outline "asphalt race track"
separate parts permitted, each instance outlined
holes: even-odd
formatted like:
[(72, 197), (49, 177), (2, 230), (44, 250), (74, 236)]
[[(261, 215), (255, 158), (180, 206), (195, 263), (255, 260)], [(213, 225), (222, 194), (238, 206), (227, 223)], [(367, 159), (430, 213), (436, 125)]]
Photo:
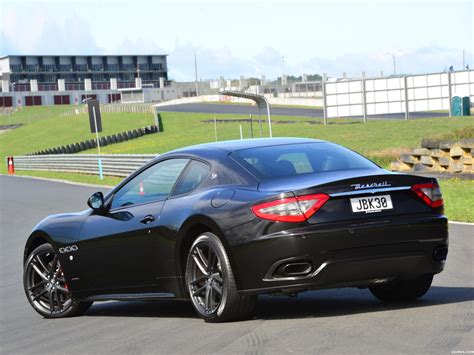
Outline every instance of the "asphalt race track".
[(184, 302), (144, 302), (122, 303), (117, 302), (97, 303), (82, 317), (52, 320), (42, 319), (28, 304), (22, 288), (22, 261), (23, 245), (30, 231), (38, 221), (48, 214), (85, 209), (85, 200), (96, 188), (17, 177), (0, 176), (0, 354), (33, 353), (37, 354), (132, 353), (234, 353), (238, 352), (275, 354), (288, 353), (430, 353), (450, 354), (459, 351), (474, 351), (473, 311), (474, 297), (474, 226), (451, 224), (450, 250), (446, 270), (435, 278), (434, 285), (422, 300), (406, 304), (385, 305), (375, 299), (367, 290), (345, 289), (309, 292), (294, 298), (264, 296), (260, 298), (255, 318), (249, 321), (221, 324), (206, 324), (195, 316), (191, 304)]
[[(258, 109), (252, 106), (242, 105), (211, 104), (203, 103), (191, 103), (189, 104), (184, 104), (164, 106), (157, 107), (158, 112), (183, 112), (198, 113), (221, 114), (235, 114), (258, 115)], [(280, 107), (276, 106), (271, 108), (271, 112), (273, 116), (295, 116), (321, 118), (323, 117), (323, 109), (291, 107)], [(409, 114), (411, 118), (447, 117), (448, 113), (432, 112), (414, 112)], [(404, 119), (404, 114), (385, 114), (383, 115), (370, 115), (368, 119)], [(261, 111), (262, 117), (266, 117), (266, 110)], [(362, 118), (362, 116), (355, 116), (351, 118)]]

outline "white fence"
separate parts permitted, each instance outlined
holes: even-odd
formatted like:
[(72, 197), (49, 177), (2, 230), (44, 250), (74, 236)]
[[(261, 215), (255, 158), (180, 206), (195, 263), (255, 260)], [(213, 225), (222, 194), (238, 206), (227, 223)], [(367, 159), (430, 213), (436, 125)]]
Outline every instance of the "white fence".
[(15, 170), (35, 170), (50, 171), (73, 172), (99, 175), (98, 164), (98, 158), (101, 157), (102, 166), (104, 175), (113, 176), (125, 177), (158, 155), (158, 154), (139, 155), (129, 154), (105, 155), (81, 154), (59, 154), (55, 155), (15, 156), (14, 158)]
[(469, 96), (472, 102), (474, 98), (474, 70), (466, 70), (464, 71), (448, 72), (375, 78), (363, 78), (352, 80), (342, 80), (334, 82), (324, 82), (323, 87), (325, 117), (340, 117), (361, 116), (365, 118), (369, 115), (404, 113), (407, 120), (410, 112), (441, 110), (451, 110), (450, 102), (454, 96)]

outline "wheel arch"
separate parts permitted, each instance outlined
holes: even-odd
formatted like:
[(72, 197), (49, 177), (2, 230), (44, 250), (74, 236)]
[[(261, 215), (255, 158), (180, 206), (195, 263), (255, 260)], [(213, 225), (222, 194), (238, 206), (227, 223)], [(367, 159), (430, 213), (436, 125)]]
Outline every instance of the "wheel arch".
[[(196, 215), (187, 219), (183, 224), (178, 234), (178, 239), (175, 251), (176, 268), (177, 274), (183, 281), (184, 279), (187, 258), (187, 254), (193, 242), (201, 235), (206, 232), (210, 232), (216, 235), (223, 244), (229, 258), (232, 267), (235, 271), (233, 264), (232, 255), (229, 244), (221, 227), (210, 217), (202, 215)], [(186, 288), (185, 290), (184, 280), (181, 284), (183, 295), (186, 295)]]
[(43, 244), (50, 243), (55, 249), (55, 245), (51, 237), (45, 232), (41, 230), (34, 230), (30, 235), (25, 245), (23, 259), (23, 263), (25, 263), (28, 257), (34, 249)]

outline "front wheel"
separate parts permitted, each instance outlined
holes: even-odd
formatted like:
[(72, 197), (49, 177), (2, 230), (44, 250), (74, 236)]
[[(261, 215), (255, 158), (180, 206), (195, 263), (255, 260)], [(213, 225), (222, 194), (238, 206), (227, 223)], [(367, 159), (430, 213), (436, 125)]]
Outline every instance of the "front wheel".
[(374, 296), (383, 301), (389, 302), (400, 301), (411, 301), (422, 297), (429, 289), (433, 279), (433, 275), (424, 275), (415, 279), (401, 280), (395, 280), (386, 284), (382, 285), (371, 286), (369, 289)]
[(55, 318), (68, 317), (83, 314), (92, 304), (92, 302), (79, 302), (73, 299), (66, 282), (62, 268), (55, 251), (51, 244), (46, 243), (39, 246), (29, 255), (24, 266), (24, 289), (28, 300), (34, 309), (41, 315), (47, 318)]
[(185, 280), (188, 292), (194, 307), (201, 318), (208, 322), (222, 322), (243, 319), (249, 316), (255, 307), (257, 296), (241, 296), (237, 291), (233, 272), (223, 245), (219, 238), (215, 235), (211, 233), (204, 233), (195, 240), (188, 253)]

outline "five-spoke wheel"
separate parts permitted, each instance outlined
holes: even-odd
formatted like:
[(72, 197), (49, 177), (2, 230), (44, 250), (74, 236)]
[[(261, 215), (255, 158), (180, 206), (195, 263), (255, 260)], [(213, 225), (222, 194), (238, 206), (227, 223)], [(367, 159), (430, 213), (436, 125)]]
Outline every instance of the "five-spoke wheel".
[(219, 306), (222, 299), (223, 287), (222, 269), (221, 262), (212, 247), (206, 243), (201, 243), (194, 246), (191, 252), (190, 269), (191, 277), (189, 287), (191, 296), (195, 304), (200, 308), (200, 312), (207, 314), (212, 314)]
[(186, 271), (186, 283), (189, 295), (194, 306), (199, 315), (207, 321), (211, 322), (228, 321), (246, 317), (251, 313), (255, 305), (256, 300), (256, 296), (242, 296), (238, 294), (230, 264), (225, 249), (220, 240), (217, 236), (211, 233), (205, 233), (196, 239), (190, 249), (188, 255)]
[(68, 287), (61, 265), (53, 248), (50, 244), (43, 244), (36, 248), (28, 257), (24, 269), (24, 284), (25, 292), (30, 303), (37, 312), (46, 317), (51, 318), (75, 315), (83, 312), (89, 308), (92, 303), (88, 302), (75, 302)]

